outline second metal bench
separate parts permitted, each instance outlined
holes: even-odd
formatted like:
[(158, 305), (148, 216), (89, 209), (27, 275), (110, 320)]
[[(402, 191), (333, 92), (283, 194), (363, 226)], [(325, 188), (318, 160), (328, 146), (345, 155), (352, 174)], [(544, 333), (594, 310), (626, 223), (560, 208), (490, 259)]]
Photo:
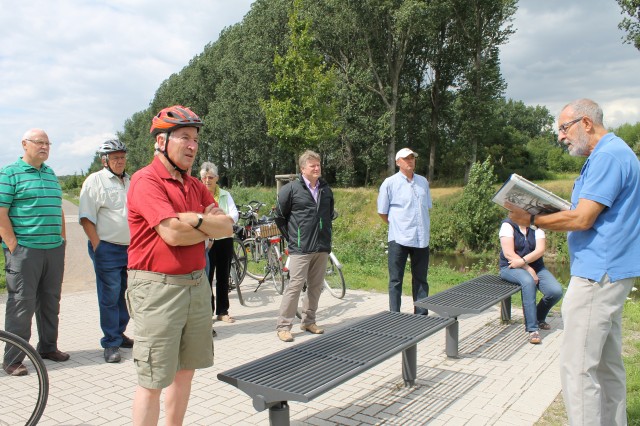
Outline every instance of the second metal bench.
[(511, 320), (511, 296), (522, 289), (519, 285), (511, 283), (493, 275), (485, 275), (465, 282), (429, 297), (414, 302), (415, 306), (428, 309), (443, 317), (454, 319), (453, 323), (447, 326), (446, 333), (446, 353), (448, 357), (458, 357), (458, 343), (459, 327), (458, 316), (464, 314), (475, 314), (480, 313), (497, 303), (501, 303), (501, 316), (503, 323)]

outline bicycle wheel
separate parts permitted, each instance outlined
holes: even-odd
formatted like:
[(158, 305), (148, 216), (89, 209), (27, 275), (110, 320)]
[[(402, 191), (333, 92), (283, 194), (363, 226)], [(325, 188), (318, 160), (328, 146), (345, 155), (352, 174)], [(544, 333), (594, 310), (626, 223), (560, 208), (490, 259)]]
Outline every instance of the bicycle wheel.
[(334, 258), (330, 255), (327, 262), (327, 267), (324, 279), (324, 285), (327, 290), (335, 297), (339, 299), (343, 298), (346, 292), (346, 286), (342, 271), (334, 262)]
[(241, 282), (238, 276), (238, 269), (242, 267), (239, 264), (240, 262), (237, 255), (235, 251), (232, 254), (232, 259), (230, 271), (230, 286), (235, 286), (236, 291), (238, 296), (239, 303), (243, 306), (245, 306), (244, 297), (243, 299), (241, 287)]
[(22, 363), (28, 369), (28, 374), (23, 376), (13, 376), (0, 372), (0, 397), (3, 401), (0, 405), (0, 425), (21, 425), (32, 426), (38, 423), (45, 409), (48, 397), (49, 387), (49, 381), (46, 367), (40, 356), (27, 341), (11, 333), (0, 330), (0, 356), (3, 356), (3, 367), (18, 363)]
[(235, 264), (238, 281), (238, 283), (242, 283), (246, 274), (247, 266), (247, 258), (245, 250), (243, 246), (243, 242), (238, 238), (233, 238), (233, 248), (235, 255), (236, 260), (237, 260)]
[(269, 271), (271, 279), (278, 294), (283, 294), (284, 287), (285, 281), (283, 271), (283, 266), (282, 261), (279, 250), (276, 244), (274, 244), (269, 247), (268, 255)]
[(260, 245), (263, 244), (262, 239), (257, 240), (254, 238), (249, 238), (243, 241), (244, 252), (246, 256), (247, 263), (246, 274), (259, 281), (263, 281), (268, 271), (268, 260), (267, 253), (268, 249), (266, 250)]

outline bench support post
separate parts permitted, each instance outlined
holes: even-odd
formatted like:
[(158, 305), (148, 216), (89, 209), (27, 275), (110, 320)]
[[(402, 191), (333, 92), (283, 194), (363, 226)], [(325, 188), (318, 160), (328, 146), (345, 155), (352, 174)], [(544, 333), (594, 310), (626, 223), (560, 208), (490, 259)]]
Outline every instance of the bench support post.
[(503, 323), (505, 323), (510, 322), (511, 318), (511, 296), (508, 297), (502, 300), (501, 305), (501, 319)]
[(459, 323), (456, 317), (454, 323), (446, 327), (446, 353), (447, 357), (458, 358), (458, 347), (459, 327)]
[(402, 356), (402, 370), (405, 387), (414, 386), (417, 374), (417, 346), (413, 345), (403, 351)]
[(283, 401), (272, 405), (269, 408), (269, 422), (271, 426), (290, 426), (290, 416), (288, 403), (285, 401)]

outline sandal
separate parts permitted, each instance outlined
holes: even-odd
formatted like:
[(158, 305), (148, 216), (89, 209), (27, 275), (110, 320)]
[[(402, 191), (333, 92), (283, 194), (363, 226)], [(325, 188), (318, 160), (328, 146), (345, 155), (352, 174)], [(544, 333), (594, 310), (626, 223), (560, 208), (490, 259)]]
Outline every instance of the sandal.
[(549, 330), (551, 329), (551, 325), (544, 321), (540, 322), (539, 323), (539, 329), (544, 330)]
[(217, 316), (217, 320), (229, 323), (234, 323), (235, 321), (236, 320), (227, 314), (223, 315), (219, 315)]
[(529, 337), (529, 343), (534, 344), (539, 344), (541, 343), (541, 339), (540, 335), (538, 331), (534, 331), (536, 332), (530, 332)]

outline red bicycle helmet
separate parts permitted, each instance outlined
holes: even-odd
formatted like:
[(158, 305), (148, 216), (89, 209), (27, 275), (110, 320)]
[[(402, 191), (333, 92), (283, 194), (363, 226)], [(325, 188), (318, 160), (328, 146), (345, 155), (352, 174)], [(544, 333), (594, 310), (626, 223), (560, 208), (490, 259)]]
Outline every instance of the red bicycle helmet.
[(188, 108), (180, 105), (176, 105), (162, 109), (156, 116), (153, 117), (150, 132), (154, 136), (160, 133), (168, 133), (176, 129), (183, 127), (194, 127), (199, 128), (203, 126), (203, 123), (199, 116)]

